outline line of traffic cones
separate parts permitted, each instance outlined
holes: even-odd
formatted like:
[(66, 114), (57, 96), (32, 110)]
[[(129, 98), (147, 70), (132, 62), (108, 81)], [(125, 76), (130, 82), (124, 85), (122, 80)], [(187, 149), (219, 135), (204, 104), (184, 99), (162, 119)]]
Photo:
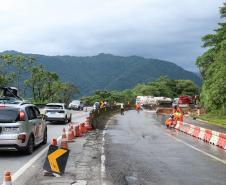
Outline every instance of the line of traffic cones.
[(92, 127), (90, 123), (91, 123), (91, 117), (87, 117), (85, 122), (84, 123), (80, 123), (80, 124), (76, 126), (71, 123), (69, 123), (67, 135), (66, 133), (66, 129), (64, 127), (63, 130), (62, 136), (61, 143), (60, 147), (63, 148), (68, 149), (68, 142), (74, 142), (74, 140), (76, 137), (80, 137), (87, 133), (87, 132), (92, 130)]
[(12, 183), (11, 172), (7, 171), (4, 173), (3, 184), (1, 185), (12, 185)]
[(60, 147), (64, 149), (68, 149), (67, 138), (66, 134), (66, 130), (67, 129), (63, 128), (62, 138), (61, 139), (61, 143)]

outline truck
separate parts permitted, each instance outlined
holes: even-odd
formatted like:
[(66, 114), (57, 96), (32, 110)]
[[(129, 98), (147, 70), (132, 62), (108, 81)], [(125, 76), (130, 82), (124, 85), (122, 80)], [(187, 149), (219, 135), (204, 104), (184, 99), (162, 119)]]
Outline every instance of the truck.
[(193, 107), (195, 103), (194, 100), (194, 98), (190, 96), (184, 95), (186, 96), (179, 96), (178, 98), (174, 98), (173, 101), (172, 105), (173, 107), (177, 106), (182, 108), (186, 108)]
[(162, 97), (146, 96), (137, 96), (136, 101), (136, 103), (138, 103), (142, 104), (143, 107), (154, 109), (158, 107), (170, 107), (172, 103), (172, 99), (167, 97)]

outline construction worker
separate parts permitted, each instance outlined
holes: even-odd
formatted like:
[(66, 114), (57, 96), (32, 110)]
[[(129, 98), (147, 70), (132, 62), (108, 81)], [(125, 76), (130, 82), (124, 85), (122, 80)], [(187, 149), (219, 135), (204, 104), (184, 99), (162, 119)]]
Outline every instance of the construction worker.
[(182, 109), (178, 107), (174, 112), (173, 114), (174, 116), (174, 120), (177, 121), (183, 122), (183, 113)]
[(130, 107), (130, 101), (127, 102), (128, 107)]
[(178, 118), (180, 122), (183, 122), (184, 118), (184, 114), (182, 109), (178, 107), (177, 112), (179, 112), (179, 117)]
[(122, 102), (120, 105), (121, 111), (121, 115), (124, 115), (124, 104)]
[(139, 112), (141, 108), (141, 105), (138, 101), (136, 104), (136, 109), (138, 113), (139, 113)]
[(177, 106), (176, 104), (173, 108), (173, 115), (176, 111), (177, 113)]
[(174, 116), (172, 113), (168, 119), (166, 119), (165, 124), (167, 127), (168, 128), (169, 128), (174, 125)]

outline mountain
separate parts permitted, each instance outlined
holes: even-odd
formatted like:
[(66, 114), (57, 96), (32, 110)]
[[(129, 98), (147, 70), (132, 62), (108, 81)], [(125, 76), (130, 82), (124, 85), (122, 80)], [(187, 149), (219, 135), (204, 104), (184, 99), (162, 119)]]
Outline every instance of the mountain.
[[(68, 81), (73, 83), (78, 86), (82, 95), (87, 95), (91, 94), (96, 90), (121, 90), (131, 88), (135, 86), (138, 83), (153, 81), (161, 76), (167, 76), (173, 79), (189, 79), (193, 81), (198, 85), (202, 84), (199, 76), (178, 66), (175, 64), (170, 62), (154, 59), (147, 59), (142, 57), (134, 56), (124, 57), (120, 56), (116, 56), (109, 54), (104, 54), (102, 53), (95, 56), (87, 57), (65, 56), (50, 56), (31, 54), (23, 54), (24, 55), (28, 55), (34, 57), (38, 63), (43, 65), (45, 69), (57, 73), (63, 81)], [(7, 51), (3, 53), (21, 54), (14, 51)]]

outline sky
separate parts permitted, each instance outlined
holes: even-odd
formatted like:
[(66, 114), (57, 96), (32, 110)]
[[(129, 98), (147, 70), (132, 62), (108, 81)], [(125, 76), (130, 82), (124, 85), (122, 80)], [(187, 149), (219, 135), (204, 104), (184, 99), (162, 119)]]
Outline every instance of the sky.
[(173, 62), (183, 67), (188, 70), (197, 71), (195, 64), (196, 58), (203, 53), (201, 38), (204, 34), (212, 33), (219, 21), (219, 8), (225, 0), (121, 0), (0, 0), (0, 51), (11, 50), (28, 53), (51, 55), (60, 55), (91, 56), (100, 53), (108, 53), (116, 55), (125, 56), (137, 55), (147, 58), (161, 59)]

